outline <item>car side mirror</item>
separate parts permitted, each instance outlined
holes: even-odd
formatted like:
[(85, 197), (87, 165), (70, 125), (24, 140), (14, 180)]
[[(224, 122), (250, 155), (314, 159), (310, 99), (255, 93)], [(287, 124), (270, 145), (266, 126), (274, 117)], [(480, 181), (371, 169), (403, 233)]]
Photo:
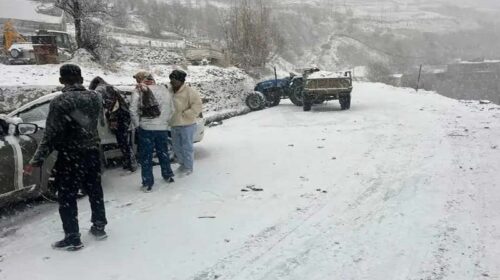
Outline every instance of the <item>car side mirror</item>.
[(16, 134), (21, 135), (31, 135), (37, 132), (39, 128), (38, 125), (29, 123), (20, 123), (16, 125)]

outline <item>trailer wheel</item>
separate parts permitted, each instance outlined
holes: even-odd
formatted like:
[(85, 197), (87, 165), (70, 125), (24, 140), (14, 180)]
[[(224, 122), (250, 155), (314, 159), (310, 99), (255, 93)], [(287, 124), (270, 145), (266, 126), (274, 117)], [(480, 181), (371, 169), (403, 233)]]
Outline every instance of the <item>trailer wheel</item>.
[(304, 96), (303, 99), (303, 111), (310, 111), (312, 106), (312, 102), (311, 97), (308, 97)]
[(339, 102), (341, 107), (341, 110), (345, 110), (350, 109), (351, 97), (350, 95), (342, 97), (339, 98)]
[(303, 105), (303, 111), (310, 111), (312, 106), (313, 105), (309, 102), (304, 102)]

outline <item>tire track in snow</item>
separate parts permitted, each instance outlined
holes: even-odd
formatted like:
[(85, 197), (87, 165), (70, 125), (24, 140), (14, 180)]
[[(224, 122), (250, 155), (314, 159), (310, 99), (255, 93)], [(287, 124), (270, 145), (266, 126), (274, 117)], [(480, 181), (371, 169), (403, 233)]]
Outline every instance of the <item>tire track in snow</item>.
[[(263, 266), (260, 260), (267, 254), (276, 249), (278, 246), (297, 232), (307, 224), (311, 224), (319, 230), (324, 226), (321, 221), (323, 217), (328, 215), (327, 207), (332, 201), (328, 199), (321, 199), (315, 198), (309, 204), (300, 214), (292, 213), (288, 218), (273, 226), (265, 229), (255, 236), (243, 244), (243, 246), (233, 252), (228, 256), (220, 260), (213, 266), (203, 271), (196, 274), (192, 279), (197, 280), (220, 279), (249, 279), (243, 276), (248, 270), (251, 275), (255, 267), (259, 267)], [(368, 155), (378, 146), (380, 141), (372, 141), (364, 153), (359, 153), (359, 160), (354, 160), (355, 164)], [(298, 263), (297, 257), (288, 258), (288, 264), (283, 267), (288, 267)], [(349, 178), (345, 177), (335, 185), (347, 185)], [(353, 165), (344, 167), (342, 171), (351, 171), (357, 167)], [(307, 258), (308, 252), (307, 251), (300, 254), (302, 259)], [(287, 268), (281, 270), (284, 276), (291, 270)], [(334, 190), (330, 187), (327, 191), (332, 194)], [(309, 236), (306, 238), (310, 239), (313, 237)], [(330, 230), (332, 226), (328, 226)]]
[[(484, 150), (474, 143), (483, 127), (478, 128), (477, 120), (472, 123), (468, 117), (462, 118), (461, 116), (469, 116), (474, 112), (462, 106), (456, 106), (447, 114), (454, 115), (461, 115), (443, 129), (448, 136), (446, 140), (446, 148), (440, 152), (449, 154), (456, 169), (450, 179), (454, 188), (448, 190), (448, 199), (443, 206), (447, 216), (436, 225), (438, 231), (433, 242), (433, 251), (430, 252), (428, 261), (422, 262), (419, 276), (411, 279), (437, 280), (450, 278), (455, 279), (460, 276), (469, 279), (474, 279), (494, 277), (487, 266), (483, 264), (487, 248), (483, 241), (485, 237), (484, 220), (483, 215), (488, 212), (486, 192), (484, 183), (477, 182), (478, 175), (471, 176), (471, 173), (482, 171), (474, 171), (484, 162)], [(457, 131), (464, 135), (463, 137), (453, 137)], [(488, 113), (480, 117), (491, 118)], [(489, 172), (483, 170), (485, 177)]]

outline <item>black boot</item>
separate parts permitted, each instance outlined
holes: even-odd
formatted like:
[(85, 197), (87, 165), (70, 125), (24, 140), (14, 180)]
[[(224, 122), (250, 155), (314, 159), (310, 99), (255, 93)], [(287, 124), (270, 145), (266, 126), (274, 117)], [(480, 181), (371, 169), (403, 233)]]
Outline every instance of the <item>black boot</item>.
[(104, 230), (104, 226), (100, 226), (92, 225), (89, 232), (97, 239), (99, 240), (103, 240), (103, 239), (107, 238), (107, 234)]
[(63, 239), (52, 244), (52, 248), (55, 249), (71, 251), (75, 251), (80, 249), (84, 247), (80, 239), (80, 234), (78, 233), (76, 234), (66, 234), (64, 239)]
[(170, 183), (174, 183), (175, 181), (173, 177), (167, 177), (163, 179), (166, 181), (164, 182)]

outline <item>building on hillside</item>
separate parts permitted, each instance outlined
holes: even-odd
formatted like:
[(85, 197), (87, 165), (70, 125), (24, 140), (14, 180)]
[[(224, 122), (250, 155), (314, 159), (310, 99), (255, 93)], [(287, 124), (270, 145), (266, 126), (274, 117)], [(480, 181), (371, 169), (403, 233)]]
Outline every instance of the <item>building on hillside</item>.
[[(438, 67), (430, 67), (424, 66), (423, 69), (434, 69), (433, 71), (423, 70), (421, 77), (420, 88), (435, 91), (445, 96), (457, 99), (470, 99), (475, 100), (486, 99), (500, 105), (500, 60), (484, 60), (482, 61), (461, 61), (448, 64), (445, 69), (441, 69), (437, 70)], [(402, 82), (403, 86), (411, 87), (415, 88), (418, 74), (418, 70), (411, 73), (405, 74)]]
[(457, 63), (449, 64), (445, 80), (437, 85), (437, 91), (444, 94), (444, 95), (460, 99), (486, 99), (500, 105), (500, 60), (485, 60), (483, 61), (462, 61)]

